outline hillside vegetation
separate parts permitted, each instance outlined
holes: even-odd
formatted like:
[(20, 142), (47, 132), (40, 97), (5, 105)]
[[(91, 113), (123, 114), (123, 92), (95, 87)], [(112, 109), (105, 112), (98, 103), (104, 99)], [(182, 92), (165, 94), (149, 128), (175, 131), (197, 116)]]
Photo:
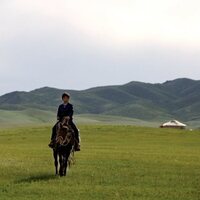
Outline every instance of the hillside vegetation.
[[(104, 115), (113, 116), (118, 116), (137, 119), (149, 122), (160, 122), (164, 120), (174, 119), (175, 118), (184, 122), (188, 122), (197, 126), (200, 120), (200, 81), (197, 81), (189, 79), (177, 79), (172, 81), (168, 81), (162, 84), (154, 84), (138, 82), (131, 82), (125, 85), (100, 87), (79, 91), (71, 90), (67, 90), (72, 96), (72, 102), (74, 105), (76, 114)], [(18, 111), (29, 117), (30, 117), (31, 111), (37, 113), (39, 109), (42, 114), (39, 118), (45, 116), (41, 120), (45, 121), (49, 118), (53, 119), (52, 116), (55, 115), (58, 104), (60, 104), (60, 96), (65, 90), (56, 89), (54, 88), (45, 87), (28, 92), (14, 92), (6, 94), (0, 97), (0, 110), (13, 111)], [(4, 117), (3, 112), (0, 112), (1, 116), (0, 121)]]

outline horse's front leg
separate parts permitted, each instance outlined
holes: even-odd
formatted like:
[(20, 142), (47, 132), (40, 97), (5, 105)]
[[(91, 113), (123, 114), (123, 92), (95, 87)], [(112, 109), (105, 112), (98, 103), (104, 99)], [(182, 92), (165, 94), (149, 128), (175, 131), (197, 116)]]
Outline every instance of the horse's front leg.
[(68, 150), (65, 155), (64, 168), (64, 176), (66, 176), (67, 172), (68, 165), (68, 161), (70, 154), (70, 150)]
[(58, 174), (58, 154), (56, 150), (53, 150), (54, 160), (55, 170), (57, 176)]
[(64, 167), (63, 162), (63, 156), (61, 152), (59, 152), (59, 161), (60, 165), (59, 174), (61, 176), (63, 176), (63, 165)]

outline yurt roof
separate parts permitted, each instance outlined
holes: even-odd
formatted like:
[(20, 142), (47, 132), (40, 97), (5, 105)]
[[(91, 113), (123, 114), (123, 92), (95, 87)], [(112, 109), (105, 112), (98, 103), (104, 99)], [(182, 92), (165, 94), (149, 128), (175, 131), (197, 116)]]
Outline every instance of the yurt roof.
[(173, 126), (182, 127), (186, 127), (187, 125), (180, 122), (176, 120), (172, 120), (168, 122), (167, 122), (161, 125), (164, 126)]

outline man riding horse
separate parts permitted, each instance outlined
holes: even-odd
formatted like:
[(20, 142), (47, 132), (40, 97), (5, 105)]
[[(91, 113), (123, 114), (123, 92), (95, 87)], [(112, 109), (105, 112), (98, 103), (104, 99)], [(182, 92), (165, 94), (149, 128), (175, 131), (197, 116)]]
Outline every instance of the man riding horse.
[(60, 175), (60, 177), (66, 176), (69, 168), (74, 162), (74, 158), (75, 144), (76, 140), (74, 136), (75, 136), (74, 131), (69, 123), (69, 118), (67, 117), (63, 117), (63, 120), (57, 124), (56, 144), (54, 148), (53, 149), (54, 162), (56, 175)]
[(64, 119), (62, 118), (67, 118), (69, 120), (69, 124), (72, 128), (74, 130), (76, 142), (75, 145), (75, 151), (80, 151), (79, 131), (76, 126), (73, 122), (73, 113), (74, 113), (73, 109), (73, 105), (69, 103), (70, 98), (70, 94), (66, 93), (65, 92), (62, 96), (63, 104), (60, 105), (58, 109), (57, 115), (57, 119), (58, 121), (54, 126), (52, 130), (51, 143), (50, 141), (49, 147), (54, 149), (56, 141), (57, 127), (58, 123), (62, 121)]

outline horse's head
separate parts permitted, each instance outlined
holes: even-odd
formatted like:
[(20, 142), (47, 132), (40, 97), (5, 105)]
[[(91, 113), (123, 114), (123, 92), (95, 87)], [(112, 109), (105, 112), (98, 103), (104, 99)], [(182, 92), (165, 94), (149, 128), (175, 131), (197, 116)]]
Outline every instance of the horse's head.
[(62, 128), (69, 129), (69, 122), (70, 118), (68, 117), (63, 117), (63, 120), (62, 118), (61, 124)]
[(56, 143), (60, 145), (68, 144), (69, 143), (73, 142), (72, 138), (74, 137), (74, 131), (71, 127), (69, 122), (70, 120), (70, 118), (68, 117), (64, 117), (61, 122), (58, 123), (57, 128), (57, 132)]

